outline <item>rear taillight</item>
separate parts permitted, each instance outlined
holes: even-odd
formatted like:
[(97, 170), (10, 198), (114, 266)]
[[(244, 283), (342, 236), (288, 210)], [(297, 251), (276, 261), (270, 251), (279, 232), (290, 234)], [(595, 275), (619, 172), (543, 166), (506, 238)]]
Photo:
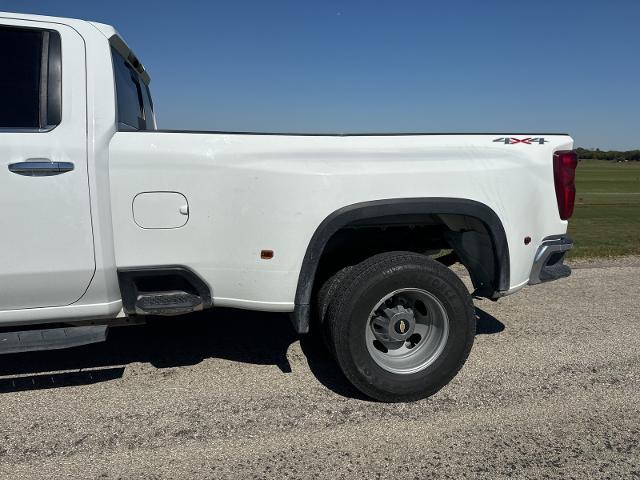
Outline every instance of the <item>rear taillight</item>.
[(576, 190), (575, 185), (575, 173), (578, 161), (576, 152), (572, 151), (558, 151), (553, 154), (554, 182), (559, 212), (561, 220), (568, 220), (572, 215), (574, 208)]

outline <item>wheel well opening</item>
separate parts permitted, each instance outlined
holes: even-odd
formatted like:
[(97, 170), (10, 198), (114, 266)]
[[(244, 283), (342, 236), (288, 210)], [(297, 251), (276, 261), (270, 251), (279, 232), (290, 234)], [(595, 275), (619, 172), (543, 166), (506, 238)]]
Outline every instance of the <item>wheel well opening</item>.
[(350, 223), (337, 230), (328, 240), (320, 257), (314, 279), (313, 290), (317, 291), (328, 278), (344, 267), (356, 264), (373, 255), (389, 251), (403, 250), (427, 255), (449, 266), (459, 261), (468, 270), (477, 295), (491, 298), (498, 289), (499, 277), (495, 246), (488, 228), (482, 221), (472, 216), (457, 214), (429, 214), (427, 215), (399, 215), (376, 217)]

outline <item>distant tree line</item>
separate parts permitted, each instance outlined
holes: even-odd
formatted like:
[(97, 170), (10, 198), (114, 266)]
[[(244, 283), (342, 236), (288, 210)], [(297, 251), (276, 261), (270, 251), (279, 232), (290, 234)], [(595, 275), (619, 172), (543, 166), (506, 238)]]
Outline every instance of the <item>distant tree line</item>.
[(605, 151), (599, 149), (591, 150), (592, 149), (577, 148), (576, 150), (579, 159), (592, 159), (614, 161), (640, 161), (640, 150), (618, 151), (611, 150)]

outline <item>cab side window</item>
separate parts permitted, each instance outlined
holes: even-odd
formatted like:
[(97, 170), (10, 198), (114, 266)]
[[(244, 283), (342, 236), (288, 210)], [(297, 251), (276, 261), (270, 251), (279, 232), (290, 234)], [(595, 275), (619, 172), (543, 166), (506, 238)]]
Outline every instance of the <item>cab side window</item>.
[(127, 130), (155, 130), (155, 123), (153, 109), (150, 98), (148, 86), (142, 80), (134, 69), (124, 57), (116, 50), (112, 47), (112, 57), (113, 61), (116, 90), (117, 104), (117, 116), (120, 129)]
[(56, 32), (46, 30), (5, 26), (0, 26), (0, 87), (0, 129), (17, 129), (42, 130), (49, 129), (58, 124), (61, 118), (60, 106), (60, 35)]

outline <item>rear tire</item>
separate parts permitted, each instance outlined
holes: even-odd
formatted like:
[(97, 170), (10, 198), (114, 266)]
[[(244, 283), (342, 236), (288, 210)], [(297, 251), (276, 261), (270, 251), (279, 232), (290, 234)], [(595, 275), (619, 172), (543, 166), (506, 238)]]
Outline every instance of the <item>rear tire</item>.
[(463, 283), (451, 270), (426, 256), (408, 252), (390, 252), (373, 256), (359, 264), (341, 271), (329, 283), (319, 306), (324, 318), (326, 338), (341, 370), (353, 385), (369, 397), (386, 402), (404, 402), (418, 400), (434, 394), (454, 377), (463, 365), (472, 347), (476, 329), (476, 321), (471, 296)]
[(353, 267), (349, 266), (340, 270), (327, 279), (317, 293), (316, 302), (316, 317), (317, 321), (316, 325), (316, 329), (320, 331), (323, 342), (326, 347), (331, 353), (335, 355), (332, 342), (329, 331), (329, 322), (326, 321), (329, 306), (335, 296), (337, 289), (341, 287), (343, 280), (347, 274)]

